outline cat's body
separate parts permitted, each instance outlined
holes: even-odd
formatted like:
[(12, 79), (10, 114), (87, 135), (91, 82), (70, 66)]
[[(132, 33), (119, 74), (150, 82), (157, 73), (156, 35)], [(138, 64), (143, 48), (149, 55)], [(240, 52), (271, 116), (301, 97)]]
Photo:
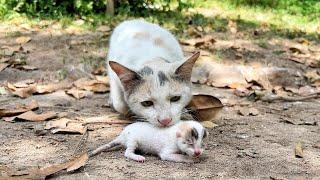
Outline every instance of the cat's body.
[(123, 146), (126, 148), (125, 155), (128, 158), (137, 161), (142, 162), (146, 159), (143, 156), (135, 154), (135, 150), (139, 150), (143, 152), (152, 154), (157, 155), (163, 160), (178, 162), (193, 162), (192, 157), (198, 157), (203, 153), (202, 144), (203, 138), (207, 137), (207, 132), (203, 126), (199, 123), (195, 121), (181, 121), (167, 128), (160, 128), (146, 122), (137, 122), (133, 124), (127, 126), (115, 140), (96, 149), (90, 153), (90, 157), (104, 151), (108, 150), (116, 146)]
[(181, 111), (190, 101), (192, 97), (190, 79), (192, 68), (200, 53), (195, 53), (192, 57), (186, 60), (181, 49), (178, 42), (171, 33), (157, 25), (146, 22), (142, 20), (133, 20), (131, 21), (125, 21), (115, 28), (110, 40), (110, 47), (107, 58), (108, 62), (108, 74), (110, 78), (110, 102), (116, 111), (125, 114), (130, 110), (135, 114), (143, 119), (147, 119), (151, 123), (159, 126), (169, 126), (180, 120)]

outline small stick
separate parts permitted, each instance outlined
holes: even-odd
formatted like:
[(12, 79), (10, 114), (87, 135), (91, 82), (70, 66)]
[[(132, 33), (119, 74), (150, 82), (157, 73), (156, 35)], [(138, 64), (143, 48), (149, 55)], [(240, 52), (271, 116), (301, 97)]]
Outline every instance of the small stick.
[(87, 141), (89, 133), (88, 132), (87, 128), (86, 126), (85, 132), (82, 136), (75, 149), (73, 153), (73, 156), (77, 154), (80, 150), (83, 144)]
[(320, 93), (314, 93), (316, 94), (312, 94), (308, 96), (300, 97), (293, 97), (283, 96), (271, 95), (267, 95), (263, 96), (260, 98), (262, 101), (269, 102), (278, 101), (276, 100), (281, 101), (285, 101), (292, 102), (299, 101), (303, 101), (311, 99), (320, 97)]

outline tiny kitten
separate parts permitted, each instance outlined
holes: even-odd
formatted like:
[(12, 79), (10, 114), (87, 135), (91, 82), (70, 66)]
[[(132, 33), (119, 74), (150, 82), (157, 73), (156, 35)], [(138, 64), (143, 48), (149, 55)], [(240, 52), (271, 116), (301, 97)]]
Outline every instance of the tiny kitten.
[(157, 126), (169, 126), (179, 121), (183, 110), (190, 101), (192, 97), (190, 80), (193, 66), (199, 55), (199, 51), (187, 59), (184, 58), (182, 50), (178, 42), (171, 33), (157, 25), (141, 20), (132, 20), (123, 22), (115, 28), (110, 40), (110, 48), (108, 53), (107, 62), (108, 74), (110, 78), (110, 105), (117, 111), (123, 114), (127, 114), (129, 110), (142, 120), (146, 120)]
[(116, 139), (107, 144), (103, 145), (89, 153), (90, 157), (91, 157), (103, 151), (106, 151), (117, 146), (122, 146), (126, 147), (125, 156), (130, 159), (140, 162), (145, 162), (145, 157), (135, 154), (135, 150), (140, 150), (145, 153), (149, 153), (157, 155), (163, 160), (177, 162), (194, 162), (194, 158), (193, 160), (192, 157), (198, 157), (203, 153), (202, 144), (203, 138), (205, 138), (208, 134), (206, 130), (199, 122), (193, 121), (181, 121), (167, 128), (160, 128), (156, 127), (149, 123), (145, 122), (137, 122), (127, 126)]

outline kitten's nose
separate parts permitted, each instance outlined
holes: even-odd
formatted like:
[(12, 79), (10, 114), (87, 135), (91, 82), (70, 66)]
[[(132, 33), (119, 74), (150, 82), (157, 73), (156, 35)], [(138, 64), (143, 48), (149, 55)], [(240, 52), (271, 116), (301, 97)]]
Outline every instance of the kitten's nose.
[(171, 123), (172, 119), (170, 118), (167, 118), (163, 119), (159, 121), (160, 123), (161, 124), (165, 126), (169, 125)]
[(199, 156), (201, 155), (201, 150), (197, 149), (194, 151), (194, 156), (198, 157)]

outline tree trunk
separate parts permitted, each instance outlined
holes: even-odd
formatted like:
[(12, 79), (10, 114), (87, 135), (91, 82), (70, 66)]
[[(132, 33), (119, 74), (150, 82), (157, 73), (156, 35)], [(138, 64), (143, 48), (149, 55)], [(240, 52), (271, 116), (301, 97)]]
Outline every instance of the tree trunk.
[(107, 0), (107, 6), (106, 13), (109, 15), (114, 15), (115, 12), (114, 7), (114, 0)]

